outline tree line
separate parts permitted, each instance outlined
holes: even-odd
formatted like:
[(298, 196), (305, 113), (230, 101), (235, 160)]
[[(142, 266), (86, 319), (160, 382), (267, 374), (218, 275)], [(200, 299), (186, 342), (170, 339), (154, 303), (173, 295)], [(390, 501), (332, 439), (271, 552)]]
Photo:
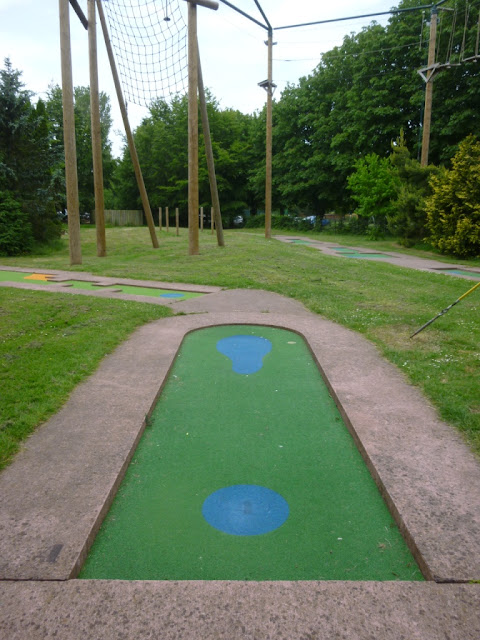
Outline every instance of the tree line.
[[(478, 158), (475, 135), (479, 128), (480, 108), (479, 64), (461, 61), (474, 53), (478, 29), (473, 19), (463, 31), (467, 0), (458, 0), (455, 22), (451, 12), (440, 12), (437, 60), (451, 62), (451, 66), (435, 76), (429, 168), (419, 167), (425, 85), (417, 70), (426, 66), (429, 28), (424, 15), (417, 11), (392, 15), (385, 27), (373, 22), (358, 33), (346, 36), (341, 45), (324, 54), (312, 73), (287, 87), (273, 106), (273, 205), (279, 214), (322, 216), (327, 213), (356, 214), (344, 225), (354, 231), (395, 234), (408, 245), (428, 237), (441, 250), (463, 255), (480, 254), (479, 201), (474, 190), (467, 207), (449, 203), (452, 220), (445, 233), (453, 234), (454, 217), (469, 218), (467, 243), (441, 242), (439, 226), (434, 220), (442, 199), (432, 197), (461, 165), (469, 177)], [(266, 116), (265, 109), (252, 114), (221, 108), (212, 93), (207, 94), (207, 103), (224, 224), (228, 226), (238, 214), (248, 209), (253, 216), (264, 209)], [(178, 207), (185, 216), (187, 209), (187, 97), (181, 95), (168, 102), (159, 99), (151, 104), (147, 115), (136, 130), (134, 136), (152, 210), (167, 206)], [(32, 105), (27, 93), (17, 85), (17, 100), (26, 102), (44, 124), (46, 162), (38, 162), (48, 174), (49, 188), (57, 208), (63, 206), (61, 89), (51, 86), (44, 104)], [(119, 159), (113, 159), (108, 137), (111, 126), (109, 98), (102, 94), (102, 127), (107, 208), (142, 208), (127, 147)], [(93, 211), (89, 100), (88, 88), (75, 88), (75, 104), (80, 203), (85, 210)], [(208, 177), (204, 152), (200, 144), (200, 205), (210, 206)], [(10, 167), (0, 131), (0, 162)], [(15, 194), (15, 186), (0, 179), (0, 190)], [(418, 5), (417, 0), (402, 0), (398, 8), (408, 9)], [(478, 14), (480, 2), (475, 1), (470, 15)], [(34, 193), (36, 183), (32, 176), (28, 193)], [(8, 92), (2, 75), (1, 94)], [(0, 114), (0, 129), (8, 116)], [(464, 160), (453, 160), (461, 151)], [(10, 69), (2, 74), (19, 74)]]

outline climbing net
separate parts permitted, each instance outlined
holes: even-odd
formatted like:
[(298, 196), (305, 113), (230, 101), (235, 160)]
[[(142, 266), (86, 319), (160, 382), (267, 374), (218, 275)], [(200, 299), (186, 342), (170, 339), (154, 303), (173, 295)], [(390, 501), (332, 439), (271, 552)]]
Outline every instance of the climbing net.
[(109, 27), (111, 41), (116, 59), (125, 99), (138, 105), (148, 106), (156, 99), (169, 97), (186, 91), (187, 78), (188, 74), (187, 29), (180, 7), (180, 0), (104, 0), (103, 4)]

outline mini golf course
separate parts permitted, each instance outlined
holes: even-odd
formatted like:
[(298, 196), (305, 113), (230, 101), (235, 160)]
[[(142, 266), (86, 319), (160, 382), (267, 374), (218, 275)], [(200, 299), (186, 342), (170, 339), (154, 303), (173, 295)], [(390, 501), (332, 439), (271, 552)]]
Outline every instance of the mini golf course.
[(108, 285), (100, 284), (88, 281), (76, 280), (59, 280), (57, 276), (52, 274), (34, 273), (29, 273), (14, 271), (8, 271), (0, 270), (0, 281), (5, 282), (35, 282), (35, 284), (59, 284), (70, 288), (94, 291), (105, 290), (112, 292), (130, 295), (140, 295), (179, 300), (184, 300), (199, 297), (204, 294), (186, 291), (180, 291), (150, 287), (145, 287), (133, 285), (127, 285), (114, 283)]
[(307, 345), (299, 335), (283, 329), (246, 325), (228, 325), (203, 328), (187, 335), (177, 355), (165, 385), (115, 499), (94, 543), (80, 576), (85, 579), (182, 580), (423, 580), (422, 575), (390, 514), (327, 389)]
[(468, 276), (475, 279), (480, 280), (480, 274), (472, 271), (452, 268), (450, 269), (439, 269), (438, 271), (442, 273), (445, 273), (449, 275), (466, 276)]
[(386, 259), (390, 257), (385, 254), (380, 253), (364, 252), (358, 250), (347, 248), (334, 248), (335, 252), (343, 257), (353, 258), (360, 259)]

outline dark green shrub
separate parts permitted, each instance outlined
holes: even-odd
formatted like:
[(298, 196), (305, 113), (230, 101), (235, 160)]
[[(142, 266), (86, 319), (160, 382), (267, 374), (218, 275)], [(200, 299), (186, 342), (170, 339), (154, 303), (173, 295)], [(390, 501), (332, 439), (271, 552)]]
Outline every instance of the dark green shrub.
[(442, 252), (460, 257), (475, 257), (480, 255), (480, 142), (471, 134), (460, 145), (457, 153), (452, 160), (452, 169), (443, 171), (431, 177), (432, 194), (426, 201), (427, 223), (429, 234), (429, 241)]
[(14, 199), (11, 193), (6, 190), (0, 193), (0, 255), (7, 256), (12, 256), (22, 254), (31, 251), (33, 244), (33, 236), (28, 214), (22, 211), (20, 203)]

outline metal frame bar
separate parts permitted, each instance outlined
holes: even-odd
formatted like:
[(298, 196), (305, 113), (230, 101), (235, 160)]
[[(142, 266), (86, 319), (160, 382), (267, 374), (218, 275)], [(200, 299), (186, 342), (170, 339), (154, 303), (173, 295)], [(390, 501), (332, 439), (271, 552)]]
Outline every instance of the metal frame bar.
[(77, 0), (69, 0), (70, 4), (76, 13), (78, 17), (82, 23), (85, 29), (88, 30), (88, 21), (80, 6), (79, 5)]

